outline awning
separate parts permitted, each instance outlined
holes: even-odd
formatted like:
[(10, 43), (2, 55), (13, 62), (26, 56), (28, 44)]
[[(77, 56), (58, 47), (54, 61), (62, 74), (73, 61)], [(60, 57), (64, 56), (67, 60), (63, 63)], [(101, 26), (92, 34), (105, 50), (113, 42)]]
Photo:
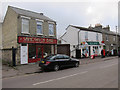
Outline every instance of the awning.
[(100, 45), (99, 42), (94, 42), (90, 41), (88, 42), (87, 40), (87, 44), (90, 45)]

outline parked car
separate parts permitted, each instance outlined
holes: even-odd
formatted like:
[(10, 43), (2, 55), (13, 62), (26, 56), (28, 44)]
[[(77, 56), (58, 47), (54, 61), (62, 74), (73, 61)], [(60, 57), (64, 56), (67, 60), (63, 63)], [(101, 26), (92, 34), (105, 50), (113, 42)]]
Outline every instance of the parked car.
[(54, 69), (52, 70), (58, 71), (60, 68), (74, 66), (75, 67), (79, 67), (79, 60), (71, 58), (70, 57), (66, 55), (57, 54), (55, 55), (51, 55), (44, 58), (39, 62), (39, 66), (43, 69), (42, 70), (50, 69)]

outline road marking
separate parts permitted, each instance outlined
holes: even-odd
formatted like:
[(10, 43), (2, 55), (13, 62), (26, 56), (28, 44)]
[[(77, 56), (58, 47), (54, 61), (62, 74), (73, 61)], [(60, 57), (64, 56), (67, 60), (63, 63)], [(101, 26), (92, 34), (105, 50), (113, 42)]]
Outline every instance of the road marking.
[(71, 75), (58, 78), (45, 81), (33, 84), (34, 86), (40, 84), (46, 83), (58, 80), (63, 79), (74, 76), (84, 74), (88, 72), (89, 71), (84, 71), (84, 72), (73, 74)]
[(101, 67), (99, 68), (106, 68), (116, 65), (118, 63), (114, 64), (113, 64)]

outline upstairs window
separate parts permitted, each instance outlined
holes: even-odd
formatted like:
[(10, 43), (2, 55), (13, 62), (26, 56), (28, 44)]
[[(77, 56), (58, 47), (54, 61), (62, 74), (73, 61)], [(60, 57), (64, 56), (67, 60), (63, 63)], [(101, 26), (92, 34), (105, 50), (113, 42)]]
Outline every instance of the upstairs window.
[(108, 35), (106, 35), (106, 41), (108, 41)]
[(41, 34), (39, 35), (43, 34), (43, 29), (42, 24), (44, 24), (40, 21), (37, 21), (37, 34)]
[(116, 36), (113, 36), (113, 41), (116, 41)]
[(87, 42), (88, 38), (88, 32), (85, 32), (85, 39)]
[(27, 19), (22, 19), (22, 33), (29, 33), (29, 20)]
[(54, 24), (49, 24), (49, 35), (53, 36), (54, 34)]
[(98, 41), (98, 33), (96, 33), (96, 41)]

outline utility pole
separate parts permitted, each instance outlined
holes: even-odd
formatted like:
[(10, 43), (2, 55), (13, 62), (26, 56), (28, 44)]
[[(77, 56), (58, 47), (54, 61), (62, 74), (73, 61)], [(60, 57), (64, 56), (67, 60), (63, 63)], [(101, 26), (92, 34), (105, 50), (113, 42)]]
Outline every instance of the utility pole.
[(118, 54), (118, 45), (117, 34), (117, 25), (116, 28), (116, 48)]

